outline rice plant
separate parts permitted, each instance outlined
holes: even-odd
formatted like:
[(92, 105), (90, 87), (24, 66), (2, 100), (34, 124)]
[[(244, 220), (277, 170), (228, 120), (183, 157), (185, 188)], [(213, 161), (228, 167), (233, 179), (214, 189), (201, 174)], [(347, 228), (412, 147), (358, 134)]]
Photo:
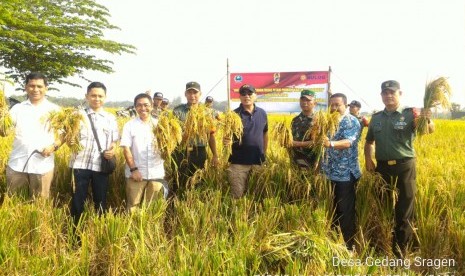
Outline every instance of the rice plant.
[(84, 121), (84, 118), (81, 112), (76, 108), (71, 107), (69, 108), (63, 108), (58, 111), (52, 111), (46, 120), (51, 131), (52, 129), (56, 137), (61, 137), (63, 143), (66, 143), (72, 153), (76, 153), (82, 150), (84, 148), (80, 143), (80, 131), (81, 125)]
[(320, 110), (314, 114), (312, 127), (307, 135), (309, 136), (312, 142), (312, 151), (316, 154), (317, 158), (316, 163), (318, 163), (324, 155), (325, 151), (324, 143), (327, 138), (334, 136), (337, 131), (339, 124), (340, 114), (337, 112), (327, 112)]
[[(229, 196), (226, 172), (222, 169), (213, 168), (207, 163), (204, 170), (195, 177), (196, 189), (187, 189), (185, 198), (173, 200), (173, 211), (168, 212), (168, 203), (161, 198), (131, 214), (124, 213), (124, 163), (121, 151), (117, 152), (118, 168), (111, 177), (108, 199), (112, 211), (99, 217), (91, 203), (86, 204), (84, 219), (78, 229), (81, 239), (81, 246), (76, 246), (70, 234), (72, 227), (69, 211), (71, 194), (69, 160), (70, 150), (66, 144), (56, 154), (55, 178), (52, 187), (52, 201), (31, 201), (2, 195), (2, 205), (0, 209), (0, 275), (226, 275), (257, 275), (262, 274), (315, 275), (410, 275), (465, 274), (463, 265), (465, 258), (465, 190), (462, 179), (464, 170), (465, 156), (457, 148), (465, 147), (465, 121), (436, 120), (437, 132), (424, 137), (422, 143), (415, 142), (417, 158), (417, 187), (415, 231), (420, 240), (420, 249), (410, 251), (407, 257), (413, 262), (411, 267), (369, 265), (364, 263), (351, 266), (338, 265), (334, 260), (378, 260), (394, 258), (390, 250), (396, 192), (395, 187), (382, 182), (378, 176), (365, 174), (358, 183), (356, 208), (358, 217), (357, 252), (348, 252), (341, 235), (331, 228), (332, 208), (331, 185), (321, 174), (300, 171), (292, 169), (286, 150), (271, 138), (266, 165), (258, 167), (251, 173), (245, 196), (237, 201)], [(437, 268), (412, 265), (415, 257), (456, 260), (455, 266)], [(0, 139), (1, 171), (5, 170), (7, 156), (11, 150), (12, 136)], [(0, 186), (3, 192), (6, 184), (3, 173), (0, 177)], [(282, 117), (270, 116), (271, 124), (281, 121)]]
[(293, 143), (293, 139), (292, 132), (290, 128), (286, 123), (281, 121), (274, 124), (274, 126), (271, 132), (271, 139), (272, 139), (278, 143), (281, 147), (287, 148), (291, 148)]
[(159, 117), (157, 126), (153, 128), (153, 131), (157, 141), (156, 145), (156, 149), (160, 151), (161, 155), (164, 160), (169, 160), (172, 153), (175, 149), (180, 143), (182, 138), (182, 130), (180, 125), (180, 121), (174, 116), (172, 112), (164, 111)]
[[(221, 120), (219, 123), (221, 127), (222, 134), (223, 140), (233, 141), (233, 139), (237, 139), (238, 143), (240, 144), (242, 140), (243, 132), (243, 128), (242, 121), (240, 117), (237, 113), (233, 111), (228, 109), (223, 115)], [(232, 143), (228, 144), (230, 145), (223, 147), (223, 156), (227, 157), (231, 154), (232, 150)]]
[(205, 105), (198, 104), (200, 105), (191, 106), (185, 121), (183, 125), (183, 131), (181, 145), (183, 147), (188, 147), (192, 141), (197, 141), (198, 143), (207, 144), (211, 132), (215, 130), (215, 124), (210, 111), (206, 109)]
[(4, 135), (8, 134), (8, 132), (13, 125), (13, 123), (10, 115), (9, 114), (9, 106), (6, 101), (6, 98), (4, 92), (0, 88), (0, 134), (4, 134)]
[[(435, 80), (430, 82), (425, 85), (424, 104), (424, 110), (429, 110), (439, 106), (446, 110), (450, 110), (451, 106), (450, 99), (452, 92), (450, 85), (445, 77), (440, 77)], [(428, 124), (428, 120), (425, 116), (421, 116), (417, 119), (416, 126), (416, 130), (418, 135), (423, 135), (429, 133)]]

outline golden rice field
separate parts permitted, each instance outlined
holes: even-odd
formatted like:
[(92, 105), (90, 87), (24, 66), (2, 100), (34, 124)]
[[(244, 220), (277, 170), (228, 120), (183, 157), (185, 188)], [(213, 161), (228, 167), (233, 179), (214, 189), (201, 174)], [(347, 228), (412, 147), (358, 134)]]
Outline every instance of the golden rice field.
[[(68, 234), (72, 226), (68, 207), (71, 195), (70, 170), (67, 166), (69, 149), (63, 146), (57, 153), (55, 178), (53, 188), (53, 201), (41, 200), (31, 202), (15, 197), (5, 197), (5, 166), (11, 147), (12, 137), (0, 138), (0, 190), (2, 194), (0, 212), (0, 275), (276, 275), (465, 275), (465, 166), (465, 121), (436, 120), (436, 133), (417, 140), (417, 219), (415, 227), (420, 244), (418, 249), (410, 253), (406, 259), (396, 260), (390, 251), (393, 208), (393, 202), (380, 200), (379, 193), (394, 193), (392, 189), (383, 189), (377, 177), (365, 173), (357, 187), (358, 244), (357, 253), (347, 252), (341, 236), (331, 229), (331, 187), (324, 178), (295, 171), (290, 167), (287, 152), (272, 140), (267, 154), (267, 164), (251, 175), (248, 191), (244, 198), (234, 201), (229, 196), (225, 170), (208, 168), (196, 176), (201, 184), (188, 192), (185, 199), (175, 201), (175, 211), (167, 214), (167, 203), (162, 198), (132, 214), (124, 213), (124, 159), (120, 151), (118, 156), (119, 166), (112, 176), (109, 200), (111, 211), (101, 218), (88, 206), (84, 222), (79, 228), (82, 238), (82, 246), (75, 246)], [(270, 116), (271, 125), (284, 119), (290, 124), (291, 116)]]

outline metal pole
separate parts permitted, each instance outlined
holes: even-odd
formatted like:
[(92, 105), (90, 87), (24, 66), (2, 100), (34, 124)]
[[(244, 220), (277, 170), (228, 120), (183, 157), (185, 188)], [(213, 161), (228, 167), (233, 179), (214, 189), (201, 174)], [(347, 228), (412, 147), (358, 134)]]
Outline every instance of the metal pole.
[(228, 105), (227, 110), (229, 110), (231, 105), (230, 104), (230, 79), (229, 64), (229, 60), (227, 57), (227, 99), (228, 99), (227, 101)]

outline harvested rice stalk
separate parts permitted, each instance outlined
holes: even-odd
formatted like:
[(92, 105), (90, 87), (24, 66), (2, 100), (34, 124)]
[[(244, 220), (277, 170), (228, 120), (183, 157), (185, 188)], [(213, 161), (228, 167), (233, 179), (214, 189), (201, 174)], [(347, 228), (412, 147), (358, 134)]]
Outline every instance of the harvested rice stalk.
[(320, 110), (314, 114), (313, 124), (309, 132), (310, 139), (312, 142), (312, 150), (315, 154), (317, 158), (315, 164), (318, 164), (320, 159), (324, 156), (325, 151), (324, 142), (327, 137), (333, 137), (338, 130), (340, 114), (337, 112), (327, 112)]
[(153, 132), (155, 136), (157, 141), (156, 146), (158, 150), (160, 150), (161, 155), (164, 160), (168, 160), (176, 147), (180, 144), (182, 137), (182, 130), (180, 125), (180, 121), (174, 116), (172, 112), (165, 111), (161, 113), (159, 117), (157, 126), (153, 128)]
[[(220, 122), (222, 124), (223, 134), (223, 140), (228, 140), (233, 141), (233, 139), (238, 139), (239, 145), (242, 141), (243, 131), (243, 126), (241, 118), (237, 113), (232, 110), (229, 110), (224, 113), (223, 117)], [(223, 151), (225, 156), (229, 156), (232, 151), (232, 142), (230, 145), (223, 147)]]
[(62, 142), (67, 144), (70, 149), (71, 153), (76, 153), (82, 150), (83, 148), (79, 141), (80, 135), (80, 126), (82, 121), (83, 123), (84, 118), (79, 109), (72, 107), (68, 108), (63, 108), (59, 111), (51, 111), (46, 121), (49, 123), (49, 129), (53, 130), (56, 137), (61, 136)]
[(200, 143), (207, 144), (208, 142), (211, 131), (215, 129), (213, 119), (210, 112), (208, 111), (204, 105), (191, 106), (191, 107), (187, 115), (183, 128), (182, 146), (187, 147), (193, 141)]
[[(444, 109), (451, 109), (451, 104), (449, 100), (451, 95), (451, 89), (445, 77), (439, 77), (439, 78), (426, 84), (425, 88), (424, 101), (424, 109), (430, 109), (434, 107), (440, 106)], [(423, 116), (419, 116), (416, 121), (416, 130), (418, 135), (423, 135), (429, 133), (428, 124), (428, 119)]]
[(10, 115), (9, 114), (9, 106), (6, 101), (4, 93), (1, 89), (0, 92), (0, 133), (4, 135), (6, 135), (9, 131), (13, 125), (13, 122)]
[(274, 126), (271, 134), (274, 141), (277, 141), (280, 146), (286, 148), (291, 148), (293, 143), (293, 139), (292, 132), (289, 126), (284, 122), (277, 122)]

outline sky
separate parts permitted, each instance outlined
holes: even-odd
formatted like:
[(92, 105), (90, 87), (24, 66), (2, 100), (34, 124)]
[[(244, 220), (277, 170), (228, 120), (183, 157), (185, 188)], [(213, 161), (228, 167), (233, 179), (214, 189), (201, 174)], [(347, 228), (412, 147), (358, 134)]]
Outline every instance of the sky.
[[(114, 62), (114, 73), (86, 72), (86, 78), (105, 83), (108, 89), (108, 100), (132, 100), (136, 94), (149, 90), (153, 92), (162, 91), (169, 100), (180, 95), (184, 100), (185, 83), (195, 80), (201, 84), (204, 99), (209, 94), (219, 101), (227, 99), (226, 64), (229, 59), (229, 72), (243, 72), (323, 71), (332, 68), (331, 91), (345, 93), (349, 100), (359, 100), (362, 104), (362, 112), (383, 109), (380, 94), (381, 82), (391, 79), (399, 81), (403, 92), (401, 103), (408, 106), (422, 106), (425, 83), (440, 76), (447, 77), (454, 93), (451, 100), (465, 106), (465, 2), (461, 0), (440, 1), (436, 0), (327, 0), (323, 1), (305, 0), (230, 0), (182, 0), (164, 1), (134, 0), (130, 1), (114, 0), (96, 0), (110, 10), (110, 23), (122, 28), (117, 31), (106, 31), (106, 38), (137, 46), (136, 55), (105, 56)], [(60, 91), (49, 94), (83, 98), (87, 83), (76, 78), (70, 78), (84, 87), (59, 86)]]

